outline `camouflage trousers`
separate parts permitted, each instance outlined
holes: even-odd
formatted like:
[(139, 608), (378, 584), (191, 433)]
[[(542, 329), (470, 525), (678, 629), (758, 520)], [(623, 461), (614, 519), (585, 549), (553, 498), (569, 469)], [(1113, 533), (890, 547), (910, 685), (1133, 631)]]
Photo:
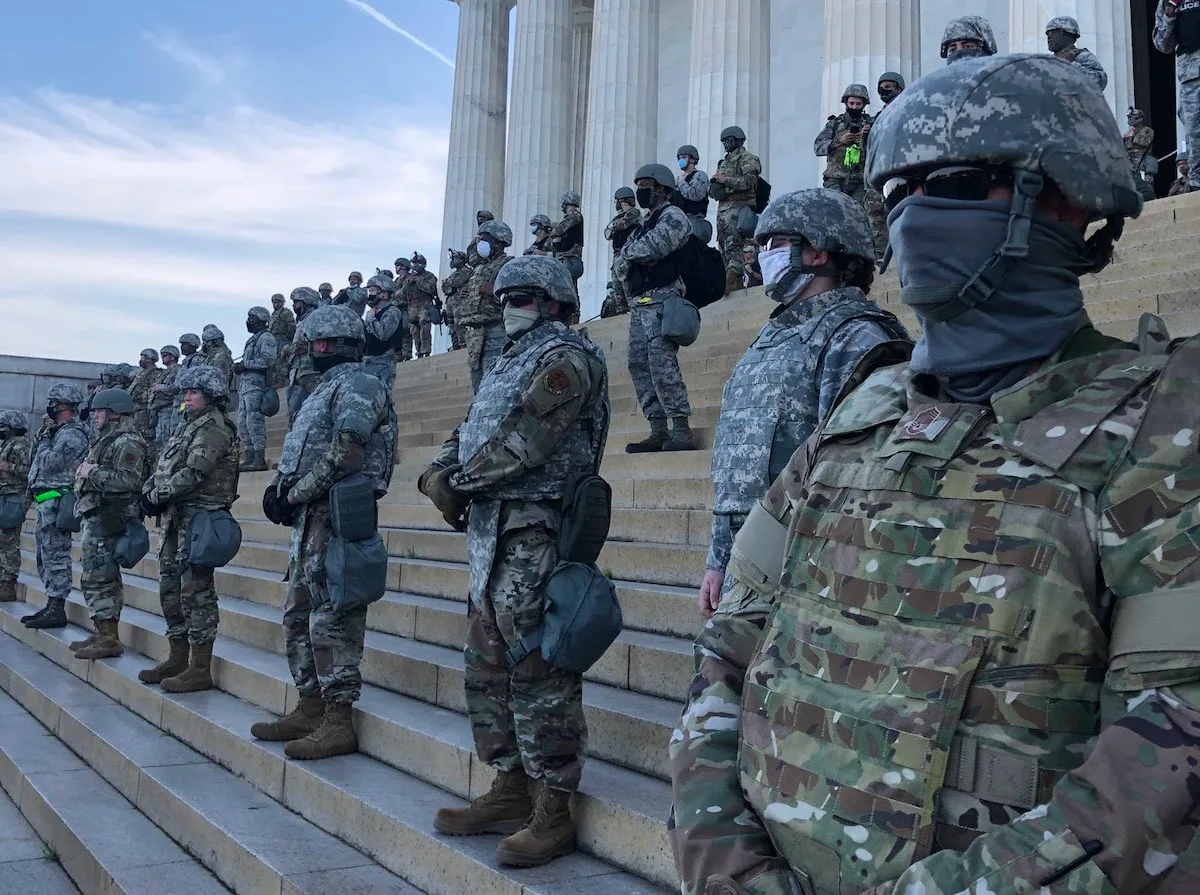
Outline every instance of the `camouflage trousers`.
[(538, 651), (511, 669), (505, 658), (506, 650), (539, 626), (544, 607), (544, 586), (557, 561), (554, 535), (541, 526), (514, 529), (499, 536), (493, 568), (480, 606), (470, 604), (467, 637), (464, 651), (466, 704), (478, 757), (499, 771), (523, 768), (531, 778), (545, 779), (552, 788), (573, 791), (578, 788), (587, 733), (582, 701), (582, 676), (550, 665)]
[(678, 361), (678, 346), (662, 336), (662, 300), (669, 290), (658, 290), (653, 303), (642, 304), (642, 299), (635, 300), (630, 311), (627, 359), (628, 370), (634, 385), (638, 401), (643, 413), (648, 420), (689, 417), (692, 411)]
[(723, 203), (718, 208), (717, 227), (718, 245), (725, 264), (727, 284), (736, 281), (736, 288), (741, 288), (744, 266), (743, 246), (749, 241), (739, 233), (737, 225), (739, 213), (743, 206)]
[(363, 360), (363, 370), (379, 378), (390, 394), (394, 386), (396, 375), (396, 357), (394, 351), (390, 350), (380, 355), (366, 355)]
[[(1189, 159), (1200, 159), (1200, 77), (1178, 84), (1178, 101), (1182, 130), (1187, 142), (1189, 153)], [(1200, 164), (1192, 163), (1189, 167), (1188, 183), (1192, 190), (1200, 190)]]
[(19, 574), (20, 568), (20, 548), (21, 526), (9, 529), (0, 529), (0, 582), (15, 581)]
[(357, 701), (361, 692), (360, 668), (364, 647), (367, 607), (348, 613), (335, 613), (328, 600), (325, 581), (325, 554), (332, 531), (331, 514), (328, 500), (321, 500), (306, 506), (293, 526), (288, 588), (283, 619), (288, 664), (296, 686), (302, 696), (320, 695), (327, 701), (350, 703)]
[(265, 450), (266, 444), (265, 418), (261, 409), (263, 395), (266, 389), (264, 385), (247, 376), (243, 376), (239, 385), (239, 393), (237, 423), (238, 435), (245, 449)]
[(868, 216), (874, 243), (876, 260), (882, 259), (889, 245), (889, 238), (887, 220), (887, 214), (881, 194), (866, 184), (865, 189), (864, 203)]
[(187, 640), (194, 645), (213, 643), (218, 633), (219, 617), (218, 600), (214, 584), (214, 570), (209, 567), (196, 567), (188, 563), (188, 530), (193, 513), (185, 509), (173, 508), (162, 530), (158, 554), (160, 602), (167, 625), (167, 637), (174, 640)]
[(499, 358), (507, 341), (507, 335), (502, 325), (498, 322), (479, 326), (467, 326), (467, 337), (468, 366), (471, 379), (473, 392), (478, 390), (479, 384), (491, 369)]
[(57, 525), (58, 499), (46, 501), (38, 505), (35, 534), (37, 571), (49, 599), (64, 600), (68, 597), (71, 586), (71, 553), (72, 539), (70, 533), (61, 531)]
[(451, 345), (451, 350), (460, 350), (466, 347), (466, 328), (460, 324), (454, 323), (449, 326)]
[(118, 621), (123, 607), (123, 585), (120, 567), (115, 559), (113, 551), (116, 539), (122, 530), (123, 522), (114, 525), (114, 514), (105, 510), (85, 518), (82, 523), (81, 544), (81, 589), (87, 605), (90, 618), (94, 621)]
[(629, 297), (625, 281), (619, 278), (614, 276), (612, 280), (613, 287), (612, 292), (614, 314), (624, 314), (629, 312), (630, 306)]
[(156, 454), (162, 452), (175, 430), (182, 421), (182, 414), (179, 409), (178, 403), (174, 403), (158, 410), (155, 428), (154, 446)]
[(432, 325), (429, 312), (433, 305), (432, 301), (425, 300), (419, 303), (411, 303), (408, 310), (408, 326), (412, 347), (416, 352), (417, 357), (430, 356), (432, 348)]

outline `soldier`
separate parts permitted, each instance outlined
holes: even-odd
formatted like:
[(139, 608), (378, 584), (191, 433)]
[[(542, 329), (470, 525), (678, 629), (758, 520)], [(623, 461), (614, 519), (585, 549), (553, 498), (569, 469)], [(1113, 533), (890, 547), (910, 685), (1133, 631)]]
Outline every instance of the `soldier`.
[(57, 383), (48, 390), (46, 401), (46, 418), (37, 436), (28, 479), (30, 495), (37, 505), (35, 538), (37, 570), (48, 598), (46, 606), (37, 612), (23, 617), (22, 622), (29, 628), (60, 628), (66, 626), (65, 601), (71, 589), (71, 532), (59, 526), (59, 510), (62, 497), (73, 489), (76, 469), (86, 459), (89, 448), (89, 432), (77, 414), (84, 399), (81, 389), (71, 383)]
[(360, 318), (366, 309), (366, 289), (362, 286), (363, 276), (359, 271), (351, 271), (348, 277), (348, 286), (340, 290), (331, 302), (336, 305), (348, 305)]
[(709, 194), (709, 178), (707, 173), (698, 167), (699, 157), (698, 149), (694, 145), (686, 144), (680, 146), (677, 151), (677, 165), (679, 172), (676, 176), (676, 192), (672, 197), (672, 202), (677, 205), (691, 217), (706, 218), (708, 212)]
[(823, 187), (844, 193), (865, 206), (864, 176), (866, 157), (866, 142), (874, 120), (865, 110), (869, 102), (869, 92), (864, 84), (849, 84), (843, 92), (842, 101), (845, 107), (842, 114), (829, 116), (826, 125), (814, 140), (814, 153), (828, 158), (822, 181)]
[(714, 490), (712, 533), (698, 604), (703, 615), (710, 618), (720, 599), (733, 541), (749, 513), (790, 458), (825, 417), (860, 359), (877, 346), (895, 340), (907, 346), (909, 336), (898, 320), (867, 297), (874, 277), (874, 249), (864, 209), (845, 194), (834, 190), (810, 189), (781, 196), (773, 201), (760, 217), (755, 235), (768, 296), (778, 305), (725, 384), (712, 452), (711, 474)]
[(1067, 16), (1060, 16), (1051, 19), (1046, 25), (1045, 32), (1049, 51), (1057, 58), (1077, 67), (1091, 80), (1098, 90), (1102, 92), (1107, 87), (1108, 77), (1103, 66), (1095, 55), (1087, 48), (1077, 48), (1075, 44), (1081, 34), (1078, 23), (1074, 18)]
[(962, 59), (994, 55), (998, 52), (991, 23), (984, 17), (971, 15), (952, 18), (945, 27), (940, 48), (940, 55), (949, 65)]
[[(332, 292), (332, 288), (331, 284), (327, 282), (322, 282), (318, 288), (318, 301), (316, 306), (324, 305), (333, 303)], [(297, 313), (297, 324), (299, 324), (299, 317)], [(296, 306), (293, 300), (293, 308)]]
[(179, 363), (180, 349), (173, 345), (163, 345), (159, 352), (164, 366), (159, 379), (150, 389), (148, 401), (150, 422), (154, 435), (151, 453), (154, 457), (162, 450), (179, 420), (178, 407), (175, 401), (176, 388), (175, 383), (176, 376), (182, 368)]
[(202, 329), (202, 347), (200, 364), (212, 366), (219, 370), (227, 383), (232, 383), (234, 374), (234, 363), (231, 352), (226, 344), (223, 332), (216, 325), (208, 324)]
[(405, 288), (412, 278), (413, 268), (411, 260), (405, 257), (398, 257), (395, 262), (395, 275), (392, 296), (403, 317), (403, 322), (392, 353), (397, 363), (412, 360), (414, 343), (406, 301), (400, 300)]
[(29, 481), (28, 476), (33, 454), (33, 441), (27, 433), (28, 424), (25, 416), (17, 411), (0, 411), (0, 500), (21, 501), (25, 507), (25, 512), (13, 527), (0, 528), (0, 602), (13, 602), (17, 599), (16, 584), (20, 568), (20, 536), (28, 506)]
[(487, 221), (482, 225), (474, 242), (474, 250), (481, 260), (473, 272), (467, 287), (466, 299), (460, 305), (456, 318), (465, 328), (469, 370), (473, 391), (477, 390), (480, 382), (498, 358), (506, 341), (500, 306), (493, 293), (493, 284), (498, 271), (512, 258), (505, 253), (505, 249), (513, 244), (512, 230), (503, 221)]
[(622, 306), (618, 304), (614, 288), (614, 282), (610, 280), (606, 284), (606, 295), (602, 302), (600, 315), (601, 319), (605, 319), (623, 314), (627, 314), (629, 310), (627, 302)]
[[(647, 439), (626, 445), (626, 452), (633, 453), (695, 449), (694, 436), (689, 426), (691, 407), (678, 362), (678, 345), (662, 335), (663, 303), (673, 296), (682, 296), (686, 290), (679, 274), (678, 254), (693, 234), (686, 213), (668, 201), (675, 188), (674, 176), (664, 164), (643, 165), (635, 175), (638, 205), (650, 212), (624, 245), (613, 267), (614, 278), (624, 280), (631, 306), (627, 363), (641, 409), (652, 427)], [(672, 428), (668, 435), (668, 419)]]
[(1152, 175), (1157, 172), (1157, 159), (1153, 154), (1154, 130), (1145, 124), (1144, 112), (1130, 106), (1127, 115), (1129, 129), (1122, 136), (1136, 184), (1145, 201), (1156, 199)]
[(153, 387), (162, 381), (162, 369), (158, 367), (159, 354), (154, 348), (146, 348), (141, 351), (138, 365), (140, 368), (129, 384), (128, 392), (135, 406), (133, 421), (134, 429), (141, 436), (148, 446), (152, 446), (154, 441), (154, 428), (150, 410), (150, 401)]
[[(604, 237), (612, 243), (614, 262), (623, 247), (642, 220), (642, 215), (636, 204), (636, 195), (630, 187), (619, 187), (614, 194), (616, 213), (607, 226)], [(614, 313), (628, 313), (629, 303), (623, 280), (615, 278), (610, 282), (613, 291)], [(705, 176), (705, 196), (704, 203), (707, 208), (707, 179)]]
[(294, 711), (277, 722), (254, 724), (250, 733), (259, 740), (286, 741), (285, 754), (292, 759), (315, 759), (355, 752), (358, 745), (352, 722), (352, 706), (361, 692), (360, 666), (365, 638), (367, 607), (340, 613), (332, 608), (327, 591), (325, 553), (332, 531), (329, 489), (339, 480), (360, 471), (373, 479), (376, 495), (385, 493), (395, 453), (396, 431), (391, 399), (378, 378), (365, 372), (361, 364), (365, 339), (362, 321), (347, 308), (334, 306), (318, 308), (302, 325), (320, 381), (286, 437), (277, 474), (264, 495), (264, 509), (271, 521), (292, 526), (292, 547), (284, 620), (287, 657), (301, 699)]
[(396, 348), (401, 344), (401, 336), (406, 330), (407, 321), (405, 311), (394, 299), (395, 283), (388, 277), (378, 275), (368, 280), (368, 310), (364, 320), (365, 340), (365, 353), (363, 361), (363, 369), (379, 377), (389, 395), (395, 383)]
[(127, 520), (138, 519), (138, 494), (146, 478), (149, 450), (135, 423), (136, 405), (126, 390), (113, 388), (99, 392), (92, 404), (98, 435), (86, 459), (75, 471), (76, 515), (82, 519), (81, 550), (81, 588), (95, 631), (93, 635), (69, 645), (76, 658), (87, 660), (119, 657), (124, 651), (117, 632), (123, 601), (123, 585), (120, 567), (114, 555), (116, 540), (124, 531)]
[[(871, 227), (875, 247), (876, 259), (881, 260), (885, 257), (888, 245), (888, 237), (886, 217), (881, 194), (868, 184), (864, 184), (864, 201)], [(880, 75), (877, 84), (877, 91), (883, 107), (876, 117), (876, 121), (905, 89), (906, 81), (899, 72), (889, 71)]]
[(141, 506), (147, 514), (159, 517), (161, 535), (159, 553), (159, 593), (170, 649), (168, 658), (153, 668), (139, 671), (139, 680), (178, 693), (212, 689), (211, 658), (219, 620), (213, 568), (189, 563), (189, 531), (194, 516), (201, 511), (229, 509), (237, 497), (239, 448), (236, 428), (225, 412), (228, 396), (227, 384), (214, 367), (199, 366), (181, 371), (177, 382), (185, 397), (184, 419), (160, 457), (155, 470), (142, 489)]
[(319, 377), (314, 368), (309, 353), (307, 340), (304, 335), (302, 324), (309, 314), (319, 306), (323, 307), (320, 296), (309, 287), (298, 287), (291, 291), (290, 297), (297, 320), (297, 328), (291, 344), (285, 347), (283, 354), (287, 364), (287, 395), (289, 426), (293, 423), (307, 397), (317, 385)]
[(1188, 192), (1188, 188), (1189, 166), (1187, 153), (1184, 151), (1177, 152), (1177, 169), (1178, 177), (1169, 188), (1167, 193), (1168, 197), (1179, 195)]
[(921, 78), (875, 128), (867, 177), (886, 193), (903, 298), (924, 324), (910, 363), (857, 369), (858, 382), (755, 506), (733, 548), (732, 585), (696, 645), (697, 672), (671, 749), (676, 857), (684, 893), (1044, 893), (1192, 892), (1195, 887), (1195, 767), (1200, 760), (1199, 563), (1191, 561), (1200, 535), (1200, 508), (1191, 489), (1178, 487), (1197, 457), (1195, 384), (1200, 338), (1143, 350), (1098, 332), (1087, 320), (1078, 277), (1105, 267), (1125, 220), (1142, 209), (1114, 118), (1083, 72), (1044, 56), (1009, 56), (962, 61)]
[(201, 342), (199, 335), (192, 333), (184, 333), (179, 338), (179, 344), (181, 353), (180, 364), (185, 367), (202, 362), (201, 357), (198, 352)]
[(758, 258), (758, 253), (752, 244), (747, 244), (743, 249), (744, 266), (743, 273), (743, 280), (744, 288), (749, 289), (764, 285), (763, 275)]
[(452, 350), (459, 350), (465, 347), (465, 331), (459, 320), (460, 304), (473, 270), (467, 265), (467, 254), (448, 248), (449, 262), (452, 272), (442, 280), (441, 288), (444, 299), (443, 318), (450, 331)]
[(242, 359), (234, 364), (233, 371), (238, 377), (238, 403), (237, 432), (244, 446), (245, 455), (241, 471), (264, 471), (268, 468), (265, 456), (266, 442), (265, 419), (262, 409), (263, 396), (266, 390), (273, 389), (273, 377), (278, 358), (279, 346), (268, 328), (271, 316), (265, 307), (257, 306), (248, 309), (246, 328), (251, 335), (245, 344)]
[(567, 482), (575, 474), (595, 472), (604, 451), (610, 413), (605, 360), (600, 348), (565, 325), (576, 297), (567, 269), (555, 259), (534, 256), (515, 259), (497, 274), (494, 291), (503, 303), (504, 327), (511, 341), (479, 389), (466, 420), (454, 432), (419, 481), (420, 490), (456, 525), (465, 525), (472, 580), (467, 638), (464, 650), (466, 702), (478, 757), (498, 771), (490, 792), (461, 809), (439, 809), (433, 824), (439, 832), (455, 835), (511, 832), (496, 848), (500, 863), (534, 867), (575, 850), (575, 833), (568, 803), (579, 784), (586, 730), (582, 701), (582, 676), (548, 663), (537, 649), (511, 668), (505, 653), (538, 629), (545, 605), (545, 585), (558, 560), (556, 546)]
[(410, 337), (418, 358), (429, 357), (432, 350), (432, 323), (430, 317), (431, 308), (440, 307), (437, 289), (437, 276), (426, 269), (426, 257), (415, 251), (412, 258), (412, 273), (404, 288), (401, 299), (407, 314)]
[(553, 226), (551, 219), (546, 214), (535, 214), (529, 221), (530, 230), (534, 240), (522, 254), (526, 256), (533, 255), (540, 255), (553, 257), (554, 252), (550, 242)]
[(468, 246), (466, 252), (468, 265), (474, 268), (479, 266), (484, 260), (476, 251), (479, 237), (478, 234), (478, 228), (482, 228), (485, 223), (495, 221), (495, 216), (491, 211), (485, 210), (479, 210), (476, 214), (477, 235), (473, 237)]
[[(581, 210), (581, 195), (574, 189), (563, 192), (561, 199), (562, 218), (551, 230), (549, 244), (553, 249), (555, 258), (563, 262), (570, 274), (578, 296), (578, 282), (584, 271), (582, 258), (584, 234), (584, 220)], [(578, 300), (573, 314), (579, 315)], [(570, 322), (578, 323), (577, 316)]]
[(761, 159), (745, 150), (746, 135), (740, 127), (732, 126), (724, 129), (720, 135), (725, 154), (709, 184), (709, 195), (718, 201), (718, 242), (726, 267), (726, 294), (742, 288), (742, 247), (746, 240), (738, 228), (741, 208), (753, 206), (757, 196), (758, 181), (762, 171)]
[(294, 313), (285, 306), (285, 297), (280, 292), (271, 296), (272, 309), (268, 329), (278, 345), (286, 345), (293, 339), (296, 327), (296, 319)]

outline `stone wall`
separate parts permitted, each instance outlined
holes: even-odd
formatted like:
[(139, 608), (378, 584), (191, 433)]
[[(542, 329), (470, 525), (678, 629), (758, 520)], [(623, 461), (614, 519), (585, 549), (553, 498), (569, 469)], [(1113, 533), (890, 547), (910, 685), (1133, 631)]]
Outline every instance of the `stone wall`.
[(0, 355), (0, 410), (16, 410), (27, 415), (30, 421), (30, 431), (36, 431), (44, 414), (44, 400), (47, 391), (52, 384), (63, 381), (75, 383), (86, 393), (89, 381), (97, 380), (105, 364), (77, 361), (5, 355)]

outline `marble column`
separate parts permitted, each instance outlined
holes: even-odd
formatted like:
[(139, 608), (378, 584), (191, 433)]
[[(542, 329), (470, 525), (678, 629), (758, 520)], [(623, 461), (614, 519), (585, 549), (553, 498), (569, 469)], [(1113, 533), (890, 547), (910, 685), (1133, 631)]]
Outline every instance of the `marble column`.
[(572, 107), (574, 0), (520, 0), (517, 9), (505, 183), (504, 221), (513, 229), (518, 254), (532, 241), (527, 223), (534, 214), (544, 213), (555, 219), (561, 215), (560, 196), (570, 184), (574, 114)]
[(897, 71), (911, 84), (918, 77), (920, 53), (919, 0), (825, 0), (825, 36), (822, 90), (824, 117), (842, 112), (841, 98), (846, 85), (857, 83), (866, 85), (871, 95), (868, 112), (876, 113), (883, 107), (876, 91), (879, 76), (886, 71)]
[(1130, 20), (1131, 13), (1129, 0), (1011, 0), (1009, 24), (1011, 52), (1046, 53), (1045, 25), (1056, 16), (1071, 16), (1078, 21), (1081, 33), (1077, 45), (1091, 50), (1105, 67), (1109, 78), (1105, 97), (1123, 132), (1126, 128), (1126, 111), (1133, 101), (1132, 41)]
[(477, 210), (487, 208), (500, 215), (504, 194), (504, 185), (509, 32), (508, 15), (514, 0), (458, 0), (460, 9), (443, 221), (442, 256), (432, 268), (448, 273), (447, 248), (463, 250), (476, 231), (475, 218)]
[(576, 10), (573, 37), (573, 79), (572, 104), (574, 115), (574, 125), (572, 139), (572, 163), (569, 184), (574, 189), (582, 189), (583, 170), (586, 140), (587, 110), (593, 34), (593, 0), (583, 0), (583, 5)]
[(633, 186), (633, 175), (640, 166), (656, 160), (658, 101), (658, 51), (659, 11), (657, 2), (645, 0), (596, 0), (593, 23), (592, 64), (590, 69), (583, 185), (583, 212), (585, 219), (584, 276), (580, 283), (583, 320), (598, 314), (611, 266), (610, 244), (603, 237), (604, 228), (615, 212), (612, 195), (620, 185)]

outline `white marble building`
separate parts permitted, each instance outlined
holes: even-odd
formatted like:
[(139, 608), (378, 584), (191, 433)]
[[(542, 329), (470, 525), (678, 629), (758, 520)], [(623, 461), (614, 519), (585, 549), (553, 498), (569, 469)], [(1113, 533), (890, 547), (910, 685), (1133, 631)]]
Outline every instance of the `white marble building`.
[(679, 144), (697, 145), (703, 169), (713, 171), (721, 153), (719, 133), (726, 125), (739, 124), (748, 134), (747, 148), (759, 155), (776, 193), (817, 185), (821, 163), (812, 153), (812, 142), (827, 116), (840, 110), (840, 95), (849, 82), (874, 86), (882, 71), (896, 70), (910, 80), (943, 63), (938, 54), (942, 29), (950, 17), (966, 13), (984, 14), (993, 24), (1000, 51), (1045, 52), (1044, 24), (1053, 16), (1074, 15), (1083, 30), (1079, 44), (1095, 51), (1109, 72), (1108, 100), (1121, 119), (1133, 96), (1133, 55), (1130, 32), (1130, 0), (518, 0), (457, 0), (460, 12), (443, 234), (442, 267), (449, 247), (463, 248), (475, 230), (475, 210), (489, 207), (513, 228), (517, 254), (532, 240), (526, 222), (539, 211), (558, 218), (560, 193), (571, 186), (582, 191), (586, 229), (583, 319), (597, 314), (611, 258), (601, 232), (613, 212), (612, 195), (643, 162), (660, 161), (673, 167)]

